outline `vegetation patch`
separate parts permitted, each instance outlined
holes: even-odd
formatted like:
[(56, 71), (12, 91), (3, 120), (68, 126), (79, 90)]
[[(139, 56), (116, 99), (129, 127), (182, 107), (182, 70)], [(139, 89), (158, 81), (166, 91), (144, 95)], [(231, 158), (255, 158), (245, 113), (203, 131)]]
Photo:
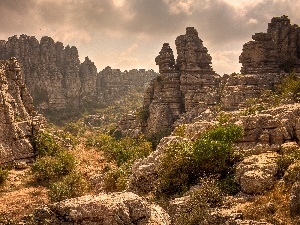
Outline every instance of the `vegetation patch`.
[(180, 213), (180, 215), (175, 218), (174, 225), (180, 225), (184, 224), (187, 225), (204, 224), (202, 223), (207, 220), (211, 208), (216, 207), (221, 205), (224, 200), (224, 196), (222, 192), (219, 188), (215, 179), (205, 177), (200, 180), (200, 184), (196, 191), (193, 192), (190, 199), (188, 201), (185, 208)]
[(62, 181), (57, 182), (50, 184), (48, 194), (50, 201), (55, 202), (64, 200), (70, 198), (77, 197), (83, 195), (88, 188), (88, 184), (84, 177), (81, 174), (77, 173), (71, 173), (64, 177), (63, 177)]
[(169, 196), (187, 191), (191, 185), (193, 185), (199, 181), (199, 179), (205, 175), (213, 175), (217, 174), (221, 177), (225, 177), (232, 171), (232, 167), (236, 159), (233, 153), (232, 144), (243, 136), (243, 130), (240, 126), (234, 125), (228, 125), (226, 126), (218, 126), (213, 129), (206, 132), (198, 139), (194, 142), (189, 141), (187, 140), (173, 143), (166, 148), (160, 165), (159, 172), (158, 186), (156, 192), (157, 195)]
[(0, 169), (0, 185), (4, 184), (8, 176), (8, 172), (9, 174), (8, 170), (1, 168)]

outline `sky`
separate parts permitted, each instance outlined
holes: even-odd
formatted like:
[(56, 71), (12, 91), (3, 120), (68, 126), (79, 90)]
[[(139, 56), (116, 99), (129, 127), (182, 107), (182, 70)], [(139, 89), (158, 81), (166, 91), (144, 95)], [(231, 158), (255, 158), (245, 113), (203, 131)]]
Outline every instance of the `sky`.
[(175, 38), (185, 33), (185, 27), (195, 27), (197, 31), (213, 60), (212, 68), (219, 74), (239, 72), (241, 67), (238, 61), (244, 43), (250, 41), (253, 34), (259, 32), (266, 32), (268, 24), (273, 16), (289, 15), (292, 24), (300, 24), (299, 10), (300, 0), (0, 0), (0, 13), (1, 17), (0, 24), (1, 29), (0, 40), (7, 40), (9, 36), (25, 34), (36, 37), (39, 41), (42, 36), (50, 36), (56, 41), (64, 42), (64, 46), (68, 45), (77, 47), (81, 63), (87, 55), (95, 64), (99, 72), (107, 66), (117, 69), (125, 70), (134, 69), (152, 69), (159, 71), (154, 61), (164, 43), (170, 43), (176, 57)]

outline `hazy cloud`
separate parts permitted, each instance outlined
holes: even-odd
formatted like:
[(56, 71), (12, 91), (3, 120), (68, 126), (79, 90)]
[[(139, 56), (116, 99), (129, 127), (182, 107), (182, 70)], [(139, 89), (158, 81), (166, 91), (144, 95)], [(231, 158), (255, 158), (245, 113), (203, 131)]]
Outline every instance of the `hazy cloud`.
[[(299, 0), (1, 0), (0, 12), (1, 16), (0, 25), (2, 31), (0, 35), (0, 39), (6, 39), (11, 35), (24, 33), (40, 37), (46, 35), (53, 37), (57, 41), (62, 41), (68, 44), (76, 45), (79, 49), (79, 53), (86, 55), (94, 55), (96, 65), (102, 67), (120, 62), (122, 69), (129, 69), (125, 65), (156, 68), (154, 60), (164, 42), (169, 42), (173, 47), (176, 36), (184, 34), (186, 26), (194, 26), (198, 31), (200, 37), (204, 42), (213, 58), (213, 66), (219, 73), (235, 71), (239, 68), (238, 57), (244, 43), (251, 40), (251, 35), (257, 32), (266, 32), (267, 24), (274, 16), (288, 15), (292, 22), (300, 25), (300, 19), (298, 15), (300, 4)], [(125, 53), (129, 55), (126, 60)], [(137, 46), (133, 50), (131, 46)], [(175, 55), (177, 50), (173, 49)]]

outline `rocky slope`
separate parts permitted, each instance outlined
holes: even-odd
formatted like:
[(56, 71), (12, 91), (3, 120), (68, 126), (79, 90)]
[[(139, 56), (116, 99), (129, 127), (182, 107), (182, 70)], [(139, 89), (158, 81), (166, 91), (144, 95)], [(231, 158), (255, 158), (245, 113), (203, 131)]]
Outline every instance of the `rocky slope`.
[(35, 112), (33, 110), (33, 102), (29, 93), (22, 80), (22, 75), (20, 66), (18, 62), (15, 58), (10, 58), (12, 59), (0, 61), (0, 106), (0, 115), (1, 119), (0, 126), (0, 165), (2, 164), (33, 157), (34, 155), (34, 151), (31, 143), (31, 139), (39, 128), (41, 124), (41, 117), (35, 116)]
[(38, 110), (57, 109), (70, 109), (93, 108), (104, 103), (119, 99), (130, 90), (142, 87), (157, 75), (154, 71), (134, 70), (122, 72), (119, 70), (113, 70), (109, 67), (105, 69), (98, 74), (97, 69), (93, 62), (87, 56), (84, 62), (80, 63), (77, 47), (67, 45), (65, 48), (62, 42), (56, 42), (50, 37), (42, 37), (39, 42), (34, 36), (28, 36), (23, 34), (18, 37), (16, 35), (11, 37), (6, 41), (0, 41), (0, 59), (5, 59), (11, 57), (16, 57), (23, 68), (23, 81), (27, 86), (34, 100), (34, 104)]

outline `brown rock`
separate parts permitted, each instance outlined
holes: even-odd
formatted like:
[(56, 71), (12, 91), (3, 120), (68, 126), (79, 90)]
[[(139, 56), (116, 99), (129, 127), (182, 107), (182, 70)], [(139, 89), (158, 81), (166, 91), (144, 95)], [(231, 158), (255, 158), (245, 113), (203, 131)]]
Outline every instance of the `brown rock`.
[(147, 202), (142, 198), (130, 192), (122, 192), (124, 193), (100, 194), (95, 196), (89, 195), (63, 201), (58, 203), (52, 204), (40, 209), (37, 209), (34, 215), (34, 221), (40, 224), (44, 224), (48, 222), (47, 224), (83, 224), (90, 225), (94, 224), (111, 225), (113, 224), (118, 225), (131, 225), (135, 224), (140, 225), (167, 225), (171, 223), (168, 215), (161, 207)]

